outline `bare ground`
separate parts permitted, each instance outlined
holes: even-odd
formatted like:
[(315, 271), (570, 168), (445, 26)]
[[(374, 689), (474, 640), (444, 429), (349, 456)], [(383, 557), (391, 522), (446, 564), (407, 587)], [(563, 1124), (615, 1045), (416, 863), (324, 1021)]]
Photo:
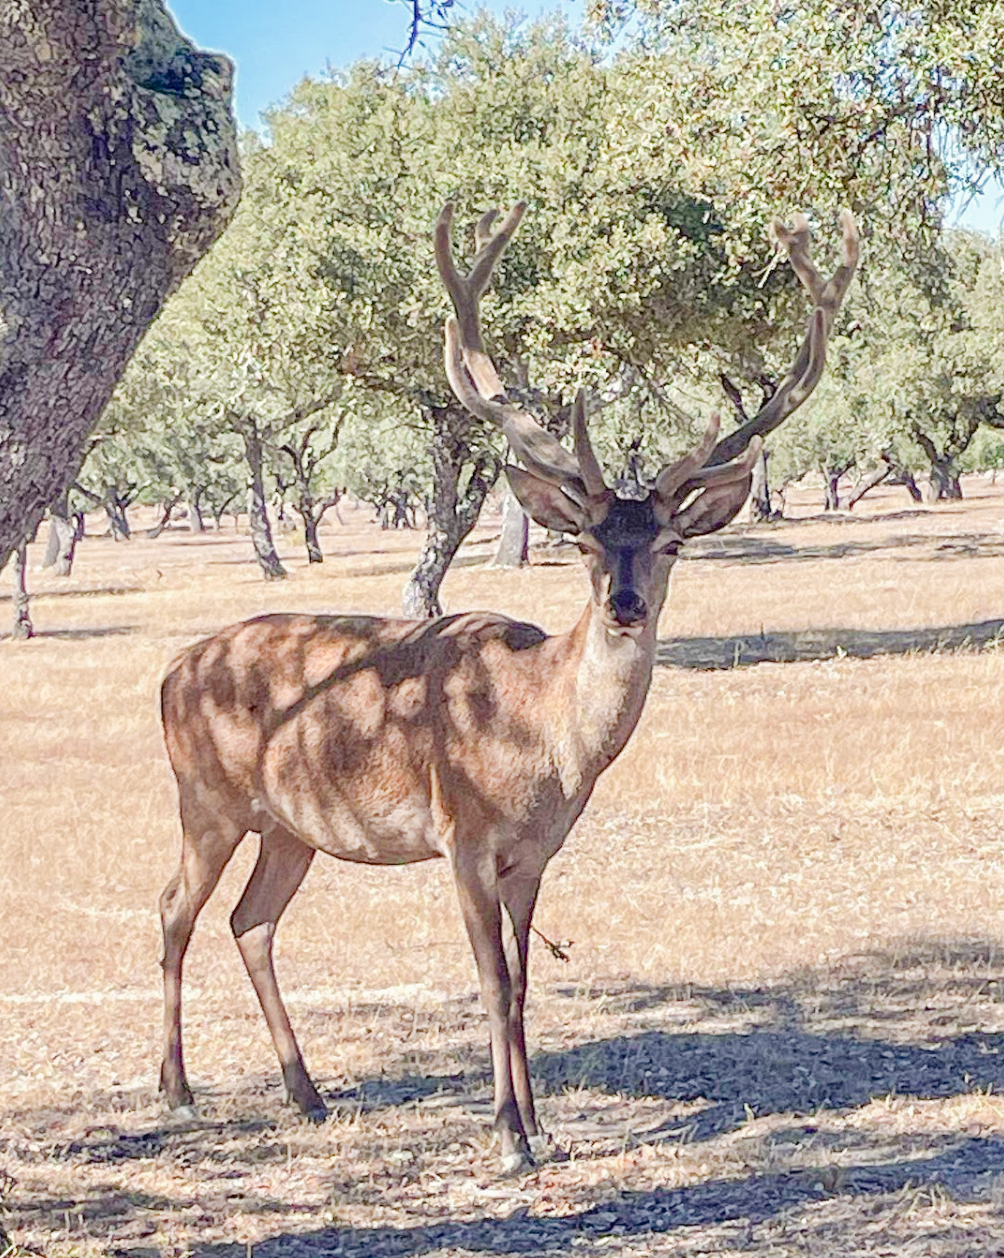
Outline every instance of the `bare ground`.
[[(175, 803), (156, 718), (156, 686), (172, 653), (199, 635), (269, 607), (394, 611), (417, 539), (373, 530), (361, 511), (326, 533), (330, 562), (310, 572), (288, 542), (295, 575), (280, 588), (260, 583), (243, 537), (172, 534), (123, 546), (88, 538), (69, 581), (34, 573), (36, 641), (0, 641), (0, 1186), (7, 1208), (0, 1223), (19, 1249), (55, 1255), (432, 1255), (959, 1255), (1004, 1252), (1004, 755), (1004, 489), (974, 480), (963, 505), (905, 509), (901, 491), (874, 498), (860, 517), (817, 518), (809, 495), (795, 504), (805, 517), (777, 527), (737, 529), (697, 547), (675, 576), (652, 695), (641, 726), (548, 874), (535, 922), (549, 938), (570, 944), (565, 964), (536, 941), (529, 1024), (542, 1116), (568, 1156), (515, 1183), (497, 1181), (488, 1139), (489, 1075), (485, 1027), (467, 947), (444, 867), (378, 870), (318, 861), (279, 931), (279, 969), (294, 1022), (333, 1116), (314, 1129), (285, 1109), (263, 1021), (229, 936), (226, 919), (255, 856), (248, 839), (200, 921), (187, 970), (187, 1049), (202, 1116), (186, 1124), (164, 1117), (154, 1092), (160, 1015), (156, 898), (177, 857)], [(493, 606), (562, 630), (584, 600), (584, 581), (572, 556), (541, 551), (531, 572), (501, 573), (482, 566), (488, 527), (446, 585), (449, 606)]]

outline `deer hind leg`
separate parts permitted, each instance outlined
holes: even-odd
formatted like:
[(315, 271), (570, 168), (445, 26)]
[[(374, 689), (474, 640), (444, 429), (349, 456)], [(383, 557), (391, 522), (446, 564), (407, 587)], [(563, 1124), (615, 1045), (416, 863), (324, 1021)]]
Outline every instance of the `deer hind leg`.
[(483, 1002), (488, 1013), (494, 1084), (494, 1127), (499, 1138), (503, 1173), (512, 1174), (531, 1168), (533, 1163), (514, 1086), (512, 1069), (513, 1051), (509, 1041), (511, 1003), (513, 989), (502, 938), (502, 911), (494, 856), (476, 854), (469, 858), (457, 851), (453, 861), (459, 901), (477, 965)]
[(187, 1081), (183, 1059), (181, 1023), (181, 994), (183, 962), (197, 917), (214, 889), (227, 863), (246, 832), (240, 825), (194, 804), (183, 795), (181, 809), (183, 833), (180, 865), (159, 899), (163, 934), (163, 960), (165, 1005), (163, 1054), (159, 1086), (172, 1110), (193, 1106), (193, 1097)]
[(282, 827), (275, 825), (262, 832), (259, 857), (243, 894), (231, 917), (231, 926), (247, 970), (255, 989), (279, 1058), (288, 1099), (313, 1121), (323, 1121), (327, 1113), (325, 1104), (308, 1074), (279, 990), (273, 963), (273, 939), (279, 919), (303, 880), (315, 854), (314, 850)]
[(541, 872), (534, 870), (505, 873), (500, 878), (501, 901), (506, 913), (503, 924), (505, 957), (510, 981), (510, 993), (507, 1023), (507, 1036), (513, 1087), (523, 1127), (533, 1152), (542, 1140), (537, 1121), (528, 1068), (524, 1027), (524, 1008), (527, 986), (528, 944), (532, 915), (539, 889)]

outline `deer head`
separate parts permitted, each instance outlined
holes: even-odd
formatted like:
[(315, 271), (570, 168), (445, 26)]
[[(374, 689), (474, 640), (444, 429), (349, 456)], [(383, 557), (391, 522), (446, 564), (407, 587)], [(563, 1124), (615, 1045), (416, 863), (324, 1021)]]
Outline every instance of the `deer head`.
[(478, 306), (496, 265), (520, 223), (526, 204), (520, 201), (495, 228), (498, 211), (486, 212), (475, 227), (475, 260), (466, 275), (458, 270), (451, 252), (453, 205), (445, 205), (434, 228), (437, 266), (455, 309), (445, 326), (445, 367), (450, 384), (461, 403), (473, 414), (499, 429), (526, 470), (510, 466), (505, 469), (512, 490), (528, 515), (540, 525), (574, 537), (592, 577), (594, 603), (610, 634), (635, 636), (653, 627), (665, 597), (670, 570), (685, 540), (720, 529), (732, 520), (749, 495), (752, 471), (765, 436), (806, 400), (822, 374), (827, 337), (858, 260), (858, 235), (851, 212), (842, 212), (843, 252), (841, 265), (830, 280), (824, 280), (810, 260), (808, 220), (797, 214), (792, 229), (775, 222), (774, 231), (813, 302), (805, 339), (781, 386), (755, 417), (718, 443), (719, 415), (713, 415), (703, 438), (691, 452), (662, 469), (644, 500), (620, 498), (606, 483), (588, 435), (585, 396), (580, 389), (573, 408), (573, 453), (569, 453), (532, 415), (509, 398), (484, 344)]

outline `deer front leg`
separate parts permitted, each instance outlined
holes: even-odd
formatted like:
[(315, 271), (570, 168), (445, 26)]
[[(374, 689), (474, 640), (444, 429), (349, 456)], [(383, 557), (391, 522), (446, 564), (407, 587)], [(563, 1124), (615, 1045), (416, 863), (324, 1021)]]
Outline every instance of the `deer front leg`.
[(522, 871), (518, 869), (504, 872), (500, 877), (501, 900), (505, 911), (504, 928), (504, 947), (510, 986), (507, 1035), (510, 1055), (510, 1068), (515, 1095), (523, 1127), (532, 1150), (536, 1153), (536, 1144), (542, 1139), (537, 1122), (527, 1060), (524, 1025), (524, 1007), (527, 989), (529, 934), (533, 911), (540, 886), (541, 870)]
[(471, 854), (456, 852), (453, 861), (459, 902), (476, 961), (482, 996), (489, 1020), (494, 1086), (494, 1128), (499, 1138), (502, 1169), (505, 1174), (519, 1173), (534, 1166), (513, 1083), (510, 1011), (513, 989), (502, 939), (502, 912), (494, 854), (488, 852)]

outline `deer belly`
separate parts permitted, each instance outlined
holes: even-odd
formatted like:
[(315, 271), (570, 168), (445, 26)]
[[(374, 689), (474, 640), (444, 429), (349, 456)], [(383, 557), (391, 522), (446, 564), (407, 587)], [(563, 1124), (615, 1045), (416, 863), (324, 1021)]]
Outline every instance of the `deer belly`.
[(403, 864), (429, 859), (443, 854), (436, 828), (422, 793), (415, 790), (399, 762), (393, 773), (345, 774), (337, 781), (318, 771), (319, 766), (301, 758), (294, 762), (271, 747), (262, 765), (260, 804), (269, 815), (314, 848), (342, 859), (373, 864)]

